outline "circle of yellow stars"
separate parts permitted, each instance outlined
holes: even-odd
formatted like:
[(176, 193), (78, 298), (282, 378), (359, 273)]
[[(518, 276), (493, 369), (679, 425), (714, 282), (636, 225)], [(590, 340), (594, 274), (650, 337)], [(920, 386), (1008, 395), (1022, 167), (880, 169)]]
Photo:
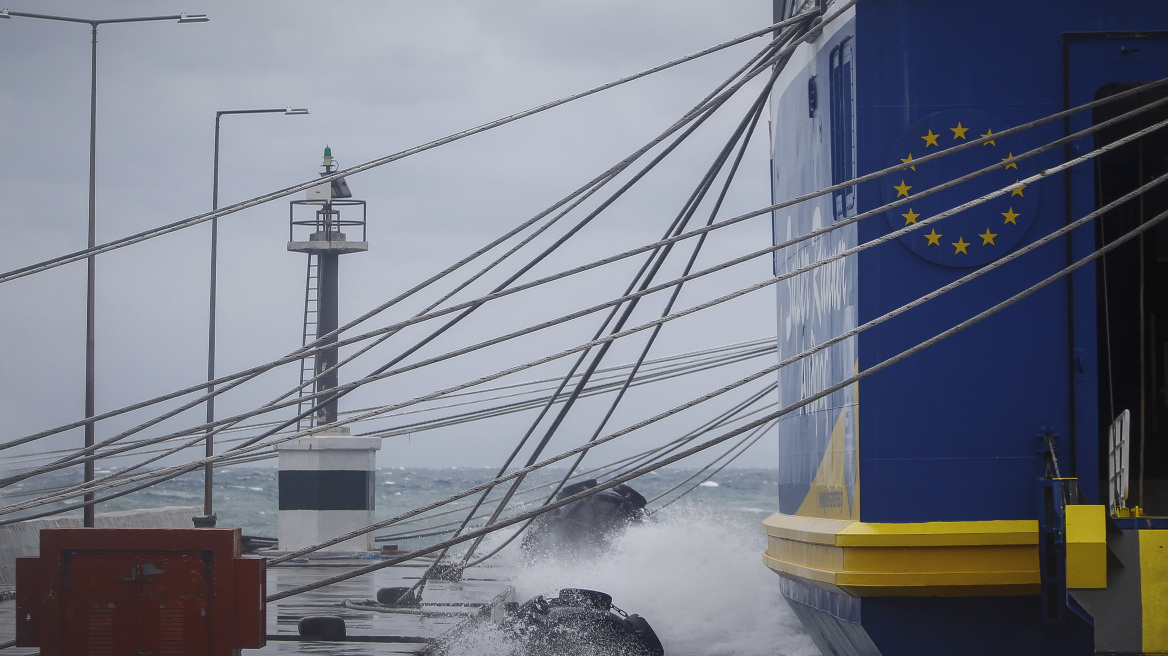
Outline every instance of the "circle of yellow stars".
[[(924, 142), (923, 147), (926, 151), (931, 147), (941, 148), (939, 140), (943, 135), (934, 133), (930, 128), (921, 138)], [(956, 242), (948, 242), (954, 249), (954, 255), (969, 254), (968, 248), (973, 244), (964, 240), (964, 235), (959, 235)], [(981, 240), (980, 246), (994, 246), (999, 233), (993, 233), (991, 227), (986, 227), (985, 232), (977, 235)], [(930, 232), (924, 235), (928, 247), (934, 246), (942, 248), (943, 233), (937, 233), (935, 226)], [(969, 129), (959, 121), (956, 126), (948, 129), (952, 132), (952, 141), (967, 140), (966, 134)], [(1003, 225), (1017, 225), (1017, 220), (1021, 215), (1011, 206), (1006, 212), (1000, 213), (1004, 218)], [(912, 186), (901, 179), (900, 184), (893, 186), (897, 193), (896, 198), (910, 198)], [(905, 226), (915, 224), (920, 216), (909, 206), (907, 212), (900, 214), (905, 220)], [(1025, 197), (1026, 186), (1016, 180), (1016, 186), (1011, 192), (1011, 197)], [(1005, 170), (1019, 170), (1010, 151), (1001, 161), (1006, 162)], [(916, 171), (913, 153), (909, 152), (907, 156), (899, 161), (909, 165), (909, 169)], [(981, 145), (996, 147), (996, 140), (991, 138)], [(983, 138), (993, 137), (993, 130), (987, 128), (987, 132), (979, 136)]]

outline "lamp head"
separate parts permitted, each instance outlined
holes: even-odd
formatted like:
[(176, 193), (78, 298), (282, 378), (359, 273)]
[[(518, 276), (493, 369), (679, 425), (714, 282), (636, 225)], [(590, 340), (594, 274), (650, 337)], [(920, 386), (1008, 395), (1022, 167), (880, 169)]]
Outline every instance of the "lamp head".
[(181, 23), (200, 23), (209, 21), (209, 17), (204, 14), (191, 14), (181, 13), (178, 22)]
[(309, 113), (308, 109), (304, 108), (292, 108), (290, 107), (285, 110), (284, 115), (308, 115)]
[(9, 14), (9, 10), (7, 9), (0, 9), (0, 18), (6, 19), (10, 19), (11, 17)]

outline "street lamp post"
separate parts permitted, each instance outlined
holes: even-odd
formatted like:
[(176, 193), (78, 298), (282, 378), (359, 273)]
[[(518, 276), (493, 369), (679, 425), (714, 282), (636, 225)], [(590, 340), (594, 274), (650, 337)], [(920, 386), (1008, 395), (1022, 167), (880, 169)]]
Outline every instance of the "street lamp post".
[[(96, 243), (95, 198), (97, 63), (97, 27), (103, 24), (160, 21), (176, 21), (180, 23), (208, 22), (207, 15), (195, 14), (107, 19), (98, 20), (0, 10), (0, 19), (18, 17), (87, 24), (91, 26), (91, 72), (89, 182), (88, 246), (91, 250)], [(94, 444), (95, 385), (94, 364), (95, 327), (95, 257), (91, 254), (87, 259), (86, 353), (85, 358), (85, 418), (87, 422), (84, 429), (85, 449), (91, 449)], [(84, 498), (85, 502), (83, 521), (85, 527), (94, 527), (94, 493), (87, 493)], [(94, 479), (94, 459), (88, 458), (84, 465), (84, 480), (88, 482)]]
[[(206, 420), (208, 425), (205, 443), (205, 453), (209, 457), (214, 456), (213, 432), (214, 412), (213, 381), (215, 376), (216, 315), (217, 272), (217, 217), (213, 217), (211, 225), (208, 343)], [(215, 124), (212, 210), (218, 210), (218, 186), (220, 121), (223, 115), (244, 114), (279, 113), (286, 115), (307, 115), (309, 110), (302, 108), (223, 110), (216, 112)], [(209, 462), (205, 466), (204, 515), (195, 519), (196, 526), (207, 527), (215, 527), (212, 498), (213, 464)]]

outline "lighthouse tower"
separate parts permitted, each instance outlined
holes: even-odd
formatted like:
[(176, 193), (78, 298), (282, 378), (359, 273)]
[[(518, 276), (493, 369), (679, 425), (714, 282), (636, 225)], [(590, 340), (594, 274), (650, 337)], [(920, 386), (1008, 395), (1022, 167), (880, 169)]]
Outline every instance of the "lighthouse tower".
[[(374, 523), (375, 462), (380, 439), (350, 436), (348, 427), (325, 427), (337, 421), (337, 400), (326, 401), (328, 391), (338, 386), (336, 335), (321, 341), (315, 354), (303, 358), (301, 369), (300, 429), (322, 426), (318, 432), (279, 445), (279, 549), (291, 552)], [(344, 178), (337, 178), (308, 189), (305, 199), (290, 202), (288, 250), (309, 255), (305, 285), (304, 344), (314, 343), (338, 328), (339, 257), (344, 254), (367, 251), (365, 201), (353, 199)], [(326, 551), (341, 552), (370, 551), (373, 547), (371, 533), (332, 546)], [(321, 175), (326, 177), (337, 170), (330, 148), (325, 147)]]

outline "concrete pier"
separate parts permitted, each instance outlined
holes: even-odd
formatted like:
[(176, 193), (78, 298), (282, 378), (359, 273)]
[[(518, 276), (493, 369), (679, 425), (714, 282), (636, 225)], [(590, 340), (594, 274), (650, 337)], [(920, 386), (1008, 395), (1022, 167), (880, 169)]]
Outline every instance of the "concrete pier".
[[(46, 528), (82, 528), (82, 515), (65, 515), (26, 521), (0, 526), (0, 591), (15, 586), (15, 559), (19, 557), (35, 557), (39, 555), (39, 531)], [(192, 517), (201, 514), (202, 508), (197, 506), (180, 506), (149, 509), (101, 513), (95, 514), (95, 527), (100, 528), (192, 528)]]

